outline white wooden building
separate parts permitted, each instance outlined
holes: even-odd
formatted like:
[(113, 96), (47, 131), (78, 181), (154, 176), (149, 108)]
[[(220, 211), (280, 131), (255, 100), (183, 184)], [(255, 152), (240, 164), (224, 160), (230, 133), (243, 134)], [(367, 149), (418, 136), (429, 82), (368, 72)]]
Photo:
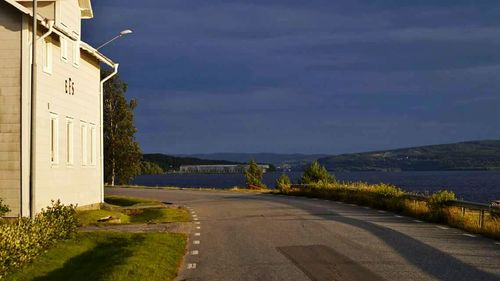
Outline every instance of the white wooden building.
[(31, 72), (32, 64), (31, 60), (32, 16), (32, 1), (0, 0), (0, 196), (11, 209), (9, 216), (28, 216), (51, 204), (51, 200), (59, 199), (66, 204), (72, 203), (81, 206), (90, 206), (103, 202), (102, 133), (102, 83), (100, 75), (101, 66), (106, 65), (117, 70), (118, 65), (81, 40), (81, 21), (93, 18), (93, 13), (90, 0), (38, 0), (38, 4), (36, 90), (32, 100)]

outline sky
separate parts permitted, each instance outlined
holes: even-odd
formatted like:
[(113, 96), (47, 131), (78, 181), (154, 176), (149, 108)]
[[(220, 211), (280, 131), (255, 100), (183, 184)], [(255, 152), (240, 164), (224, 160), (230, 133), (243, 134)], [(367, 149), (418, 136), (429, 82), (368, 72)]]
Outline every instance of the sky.
[(335, 154), (484, 139), (500, 139), (500, 1), (415, 0), (257, 0), (253, 1), (231, 0), (106, 0), (93, 2), (94, 19), (84, 21), (82, 38), (96, 47), (124, 29), (131, 29), (135, 32), (104, 47), (101, 51), (120, 64), (120, 77), (130, 85), (126, 97), (138, 99), (136, 114), (137, 138), (144, 152), (180, 154), (224, 152), (324, 153)]

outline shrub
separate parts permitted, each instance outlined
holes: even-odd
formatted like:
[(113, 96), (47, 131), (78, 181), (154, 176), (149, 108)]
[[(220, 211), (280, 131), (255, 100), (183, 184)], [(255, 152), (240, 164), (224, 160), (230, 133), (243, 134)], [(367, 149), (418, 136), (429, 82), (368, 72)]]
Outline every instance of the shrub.
[(263, 175), (263, 171), (253, 159), (249, 163), (248, 167), (244, 174), (245, 175), (247, 187), (255, 189), (262, 188), (266, 188), (266, 187), (262, 182)]
[(0, 198), (0, 217), (4, 216), (6, 213), (10, 212), (10, 208), (5, 204), (3, 203), (3, 199)]
[(316, 183), (327, 184), (335, 182), (335, 178), (326, 170), (326, 168), (321, 165), (316, 161), (313, 161), (305, 170), (301, 178), (301, 183), (304, 184), (309, 184)]
[(432, 218), (438, 220), (442, 220), (446, 218), (446, 213), (445, 215), (444, 209), (450, 202), (451, 201), (456, 200), (456, 196), (453, 192), (445, 190), (440, 190), (440, 191), (433, 193), (429, 198), (427, 202), (427, 204), (430, 210)]
[(38, 255), (57, 241), (63, 239), (70, 238), (76, 231), (77, 226), (76, 209), (74, 205), (65, 206), (58, 200), (41, 212), (36, 215), (34, 219), (28, 218), (21, 218), (14, 223), (8, 223), (0, 225), (0, 279), (4, 278), (12, 270), (32, 261)]
[(291, 181), (290, 179), (286, 174), (282, 174), (276, 181), (276, 187), (280, 192), (284, 193), (288, 193), (290, 190), (291, 185)]

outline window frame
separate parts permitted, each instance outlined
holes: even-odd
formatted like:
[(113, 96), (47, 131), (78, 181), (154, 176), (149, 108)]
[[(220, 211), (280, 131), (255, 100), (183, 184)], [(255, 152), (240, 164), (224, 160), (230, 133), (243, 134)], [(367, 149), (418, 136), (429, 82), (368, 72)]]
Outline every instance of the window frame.
[(87, 166), (88, 164), (88, 147), (87, 137), (88, 139), (87, 128), (88, 124), (86, 122), (82, 121), (81, 120), (80, 125), (81, 153), (81, 162), (82, 166)]
[(73, 31), (73, 35), (77, 38), (77, 40), (73, 42), (73, 66), (78, 68), (80, 65), (81, 54), (80, 45), (80, 38), (78, 33), (74, 32)]
[(62, 36), (60, 36), (60, 46), (61, 56), (61, 60), (65, 62), (68, 62), (68, 39)]
[(42, 50), (42, 61), (43, 67), (42, 65), (43, 72), (47, 73), (48, 74), (52, 74), (53, 66), (53, 53), (52, 38), (49, 36), (43, 39)]
[(59, 116), (55, 113), (50, 112), (49, 137), (49, 144), (50, 148), (49, 149), (50, 161), (52, 165), (58, 165), (59, 163), (59, 148), (60, 150), (59, 141)]
[(66, 163), (69, 167), (74, 165), (74, 122), (73, 118), (67, 117), (66, 120)]
[(97, 135), (96, 126), (95, 124), (89, 124), (89, 133), (90, 131), (89, 138), (89, 162), (91, 166), (95, 166), (97, 162), (97, 151), (96, 153), (97, 147), (96, 142), (97, 140), (96, 133)]

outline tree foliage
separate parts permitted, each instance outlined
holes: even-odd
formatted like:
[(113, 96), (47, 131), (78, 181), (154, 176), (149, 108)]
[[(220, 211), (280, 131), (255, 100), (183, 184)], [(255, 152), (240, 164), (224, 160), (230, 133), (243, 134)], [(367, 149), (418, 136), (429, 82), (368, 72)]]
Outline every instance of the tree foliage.
[(262, 182), (263, 175), (263, 171), (254, 160), (251, 160), (244, 174), (245, 175), (247, 187), (252, 188), (266, 188), (266, 187)]
[(156, 175), (163, 174), (164, 172), (164, 170), (158, 164), (151, 162), (145, 161), (141, 161), (140, 167), (141, 165), (141, 175)]
[[(139, 145), (135, 140), (135, 134), (137, 130), (134, 124), (134, 115), (133, 111), (137, 105), (137, 101), (134, 99), (128, 101), (124, 94), (127, 89), (127, 84), (121, 80), (117, 74), (104, 84), (104, 129), (104, 175), (106, 184), (114, 185), (116, 181), (120, 184), (126, 184), (134, 177), (140, 174), (140, 162), (142, 155)], [(109, 76), (109, 72), (105, 71), (102, 74), (103, 77)]]
[(308, 166), (307, 166), (301, 178), (301, 183), (303, 184), (322, 183), (330, 183), (335, 182), (335, 178), (328, 172), (324, 166), (320, 165), (318, 161), (314, 161)]
[(287, 174), (282, 174), (276, 181), (276, 187), (280, 192), (285, 193), (289, 192), (291, 185), (291, 181)]

